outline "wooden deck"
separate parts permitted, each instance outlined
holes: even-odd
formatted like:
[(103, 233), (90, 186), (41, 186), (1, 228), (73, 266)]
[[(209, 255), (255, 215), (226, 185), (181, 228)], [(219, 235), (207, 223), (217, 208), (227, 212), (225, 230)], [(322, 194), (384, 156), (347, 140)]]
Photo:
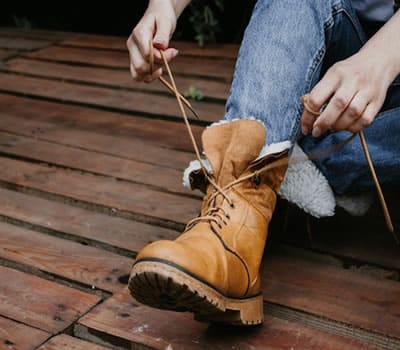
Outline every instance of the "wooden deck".
[[(135, 349), (400, 349), (400, 250), (386, 231), (382, 217), (373, 213), (365, 218), (351, 218), (340, 212), (334, 219), (308, 220), (314, 237), (311, 245), (308, 239), (306, 216), (281, 201), (276, 215), (262, 270), (265, 304), (265, 325), (250, 329), (222, 328), (192, 321), (191, 315), (159, 311), (139, 305), (129, 296), (126, 286), (131, 265), (137, 251), (147, 243), (158, 239), (176, 237), (188, 219), (197, 214), (201, 195), (186, 191), (181, 185), (181, 171), (194, 156), (174, 99), (158, 82), (149, 85), (133, 83), (130, 78), (124, 38), (41, 31), (22, 31), (0, 27), (0, 349), (82, 350)], [(191, 44), (176, 43), (182, 54), (173, 65), (180, 91), (186, 91), (191, 84), (204, 93), (205, 100), (193, 104), (203, 120), (195, 121), (194, 129), (197, 139), (204, 125), (221, 117), (238, 47), (230, 45), (217, 46), (202, 50)], [(393, 213), (397, 226), (399, 216)]]

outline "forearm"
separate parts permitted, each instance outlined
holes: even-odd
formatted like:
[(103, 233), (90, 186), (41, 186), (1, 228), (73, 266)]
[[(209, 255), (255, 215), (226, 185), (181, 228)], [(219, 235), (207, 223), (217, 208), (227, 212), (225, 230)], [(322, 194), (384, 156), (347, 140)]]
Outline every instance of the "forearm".
[[(177, 17), (181, 16), (180, 15), (186, 7), (190, 2), (192, 0), (169, 0), (172, 6)], [(155, 4), (159, 2), (164, 2), (167, 0), (150, 0), (150, 4)]]
[(360, 51), (360, 54), (365, 54), (370, 57), (376, 57), (378, 63), (385, 65), (389, 80), (393, 80), (396, 76), (400, 74), (400, 10), (368, 41)]

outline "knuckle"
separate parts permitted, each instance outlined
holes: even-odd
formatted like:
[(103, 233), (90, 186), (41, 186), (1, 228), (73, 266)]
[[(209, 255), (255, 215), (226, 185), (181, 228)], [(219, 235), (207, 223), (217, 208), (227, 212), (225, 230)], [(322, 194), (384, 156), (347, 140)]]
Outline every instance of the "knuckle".
[(346, 99), (342, 96), (335, 96), (333, 99), (333, 103), (335, 104), (338, 109), (343, 110), (346, 108), (347, 103)]
[(341, 75), (345, 72), (344, 71), (343, 63), (339, 62), (337, 63), (335, 63), (330, 69), (331, 72), (335, 74)]
[(308, 101), (307, 101), (310, 108), (317, 112), (318, 110), (319, 112), (320, 106), (319, 102), (316, 98), (315, 95), (311, 94), (308, 99)]
[(372, 118), (363, 118), (362, 117), (361, 122), (362, 127), (366, 127), (370, 126), (372, 122)]
[(143, 64), (135, 66), (135, 69), (138, 74), (141, 75), (148, 73), (148, 67), (146, 65)]
[(359, 124), (355, 125), (353, 125), (348, 128), (347, 130), (353, 133), (357, 133), (362, 130), (362, 126)]
[(143, 32), (139, 26), (137, 27), (133, 30), (131, 35), (135, 41), (140, 41), (144, 34), (143, 33)]
[(360, 106), (352, 105), (351, 104), (348, 108), (348, 113), (350, 117), (355, 118), (360, 117), (363, 111)]

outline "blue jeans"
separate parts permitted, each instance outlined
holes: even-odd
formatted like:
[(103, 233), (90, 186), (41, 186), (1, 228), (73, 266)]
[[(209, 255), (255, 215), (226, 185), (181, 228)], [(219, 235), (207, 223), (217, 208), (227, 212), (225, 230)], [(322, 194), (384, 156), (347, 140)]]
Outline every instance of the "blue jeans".
[[(367, 39), (349, 0), (327, 0), (323, 1), (307, 0), (258, 0), (246, 32), (240, 49), (230, 93), (226, 107), (225, 119), (252, 117), (260, 120), (265, 124), (267, 132), (266, 144), (289, 140), (293, 143), (298, 142), (306, 153), (328, 149), (350, 135), (346, 131), (331, 133), (316, 140), (311, 136), (303, 137), (301, 133), (300, 120), (303, 110), (300, 97), (311, 90), (329, 68), (336, 62), (344, 59), (357, 52)], [(373, 123), (364, 131), (378, 176), (382, 184), (395, 184), (400, 177), (400, 103), (400, 76), (393, 83), (388, 91), (385, 104)], [(332, 154), (315, 160), (317, 166), (327, 178), (334, 191), (339, 194), (369, 190), (374, 186), (359, 139), (357, 138), (350, 143)]]

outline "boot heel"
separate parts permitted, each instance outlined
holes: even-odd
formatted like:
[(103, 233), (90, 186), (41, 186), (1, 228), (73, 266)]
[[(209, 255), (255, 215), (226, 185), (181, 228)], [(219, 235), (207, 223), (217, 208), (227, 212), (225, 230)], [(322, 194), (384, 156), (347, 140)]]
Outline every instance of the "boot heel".
[(258, 295), (258, 296), (246, 299), (234, 299), (226, 298), (225, 303), (225, 311), (211, 314), (194, 314), (196, 320), (204, 322), (226, 323), (234, 325), (255, 325), (263, 323), (264, 318), (263, 307), (263, 299), (262, 295)]

